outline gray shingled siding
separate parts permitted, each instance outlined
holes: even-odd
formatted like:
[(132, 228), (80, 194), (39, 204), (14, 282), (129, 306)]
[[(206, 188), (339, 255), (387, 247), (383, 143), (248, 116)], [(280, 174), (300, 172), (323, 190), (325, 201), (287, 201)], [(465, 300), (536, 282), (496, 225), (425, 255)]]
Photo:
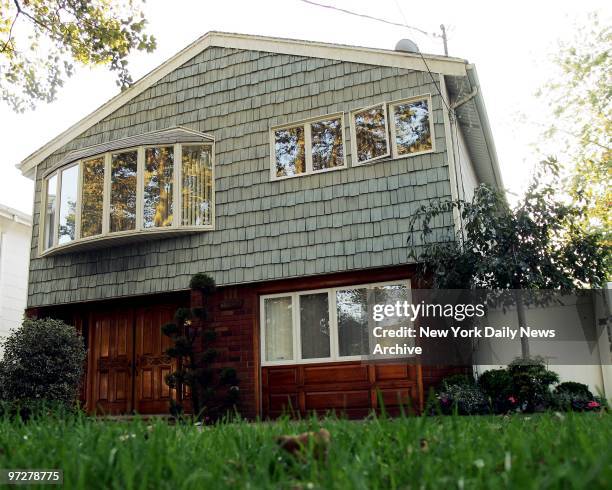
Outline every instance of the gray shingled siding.
[[(408, 220), (418, 206), (430, 199), (450, 196), (450, 191), (441, 100), (427, 73), (328, 60), (210, 47), (54, 154), (39, 166), (36, 188), (28, 303), (29, 307), (185, 289), (192, 274), (203, 270), (213, 275), (219, 285), (268, 280), (407, 263)], [(90, 251), (37, 258), (41, 175), (70, 151), (111, 140), (179, 125), (212, 134), (216, 140), (216, 230)], [(436, 153), (280, 181), (270, 182), (269, 126), (426, 93), (432, 93), (436, 141)], [(450, 233), (451, 215), (437, 222), (439, 235)], [(350, 136), (348, 114), (345, 120), (350, 167)]]

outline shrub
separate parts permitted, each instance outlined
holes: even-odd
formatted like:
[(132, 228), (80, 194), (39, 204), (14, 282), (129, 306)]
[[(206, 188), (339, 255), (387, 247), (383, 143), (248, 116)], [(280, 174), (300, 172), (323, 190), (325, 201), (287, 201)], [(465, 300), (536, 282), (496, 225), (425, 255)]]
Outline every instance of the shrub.
[(591, 411), (598, 410), (602, 408), (606, 408), (606, 402), (598, 397), (591, 396), (587, 396), (583, 393), (574, 393), (566, 391), (557, 392), (555, 391), (551, 397), (551, 408), (561, 411), (569, 410), (574, 411)]
[(213, 278), (207, 274), (203, 273), (197, 273), (191, 277), (189, 285), (191, 289), (197, 290), (201, 290), (204, 294), (208, 295), (212, 294), (216, 290), (216, 286), (215, 282)]
[(558, 394), (565, 393), (573, 395), (582, 395), (586, 397), (593, 398), (593, 395), (586, 384), (575, 382), (561, 382), (555, 389), (555, 393)]
[(204, 323), (208, 318), (211, 295), (215, 290), (215, 281), (209, 276), (199, 272), (193, 276), (190, 282), (191, 289), (202, 292), (202, 306), (191, 308), (179, 308), (175, 314), (175, 323), (163, 326), (162, 333), (170, 339), (171, 345), (166, 350), (166, 354), (176, 360), (176, 370), (165, 378), (166, 384), (175, 391), (177, 397), (170, 400), (170, 411), (173, 416), (178, 417), (184, 413), (184, 386), (189, 387), (192, 412), (195, 417), (206, 422), (212, 422), (222, 419), (228, 411), (235, 409), (238, 392), (236, 372), (233, 368), (221, 368), (215, 365), (219, 353), (212, 345), (217, 337), (213, 327)]
[(3, 400), (21, 406), (29, 406), (35, 403), (44, 402), (50, 404), (59, 404), (69, 407), (74, 406), (84, 368), (85, 350), (82, 338), (75, 328), (59, 320), (49, 319), (26, 319), (20, 328), (12, 332), (4, 342), (4, 357), (0, 362), (0, 385), (2, 389), (0, 395)]
[(453, 386), (473, 386), (475, 383), (474, 379), (471, 375), (461, 374), (456, 374), (445, 377), (442, 381), (441, 385), (443, 389)]
[(478, 380), (478, 384), (482, 391), (490, 400), (494, 413), (504, 413), (517, 408), (518, 400), (512, 393), (512, 379), (508, 371), (504, 369), (493, 369), (485, 372), (481, 374)]
[(476, 384), (451, 384), (442, 388), (438, 395), (440, 406), (442, 413), (448, 414), (452, 413), (456, 410), (458, 414), (465, 415), (471, 415), (486, 414), (490, 412), (489, 405), (485, 396)]
[(594, 396), (586, 384), (575, 382), (563, 382), (556, 387), (551, 398), (551, 406), (557, 410), (589, 411), (598, 410), (602, 408), (607, 408), (607, 403), (605, 399)]
[(508, 372), (512, 380), (512, 388), (513, 396), (517, 398), (522, 410), (527, 412), (540, 411), (544, 410), (550, 403), (551, 393), (550, 388), (553, 384), (558, 382), (559, 378), (557, 374), (547, 369), (543, 359), (535, 357), (526, 359), (518, 358), (508, 365)]

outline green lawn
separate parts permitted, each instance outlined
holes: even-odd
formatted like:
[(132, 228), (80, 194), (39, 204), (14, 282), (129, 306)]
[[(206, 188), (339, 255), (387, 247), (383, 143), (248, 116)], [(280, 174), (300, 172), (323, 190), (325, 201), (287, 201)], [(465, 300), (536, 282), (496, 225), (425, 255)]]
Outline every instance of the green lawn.
[[(297, 489), (324, 488), (377, 489), (410, 488), (414, 489), (491, 488), (533, 489), (554, 488), (612, 488), (612, 415), (590, 414), (460, 417), (418, 417), (391, 419), (371, 419), (361, 422), (332, 419), (293, 422), (285, 420), (274, 423), (235, 423), (199, 430), (192, 426), (171, 426), (161, 421), (103, 422), (85, 418), (27, 423), (0, 421), (0, 468), (64, 469), (66, 488), (99, 489), (169, 489), (278, 488)], [(286, 455), (276, 446), (275, 436), (315, 429), (326, 427), (332, 436), (327, 461), (320, 461), (308, 454), (301, 460)]]

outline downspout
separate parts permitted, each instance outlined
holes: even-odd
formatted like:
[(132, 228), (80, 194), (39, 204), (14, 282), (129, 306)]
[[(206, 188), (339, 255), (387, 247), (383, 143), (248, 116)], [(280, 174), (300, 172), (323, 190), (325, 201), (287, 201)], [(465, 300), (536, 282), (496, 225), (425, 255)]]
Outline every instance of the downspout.
[(478, 86), (474, 86), (472, 91), (468, 94), (460, 99), (459, 99), (451, 104), (451, 108), (453, 111), (473, 99), (478, 94), (479, 90), (478, 91)]

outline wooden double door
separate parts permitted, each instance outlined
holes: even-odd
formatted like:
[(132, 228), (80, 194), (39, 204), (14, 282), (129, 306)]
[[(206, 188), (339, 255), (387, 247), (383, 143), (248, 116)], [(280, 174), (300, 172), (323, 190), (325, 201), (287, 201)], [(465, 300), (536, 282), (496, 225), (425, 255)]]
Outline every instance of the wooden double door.
[(165, 377), (174, 370), (173, 360), (164, 354), (171, 341), (161, 333), (161, 327), (172, 320), (176, 307), (166, 306), (153, 306), (140, 308), (127, 308), (91, 313), (89, 320), (89, 337), (88, 382), (87, 399), (89, 411), (101, 414), (168, 414), (171, 391), (165, 382)]

